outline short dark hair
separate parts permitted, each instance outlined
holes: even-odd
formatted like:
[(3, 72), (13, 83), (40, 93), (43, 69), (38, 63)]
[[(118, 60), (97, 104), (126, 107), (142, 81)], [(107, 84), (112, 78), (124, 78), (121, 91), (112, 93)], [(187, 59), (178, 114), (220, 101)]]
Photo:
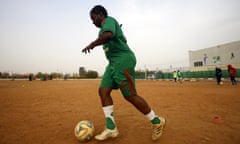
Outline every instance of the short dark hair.
[(101, 5), (97, 5), (95, 6), (91, 9), (90, 14), (103, 14), (106, 18), (108, 15), (107, 10), (102, 6)]

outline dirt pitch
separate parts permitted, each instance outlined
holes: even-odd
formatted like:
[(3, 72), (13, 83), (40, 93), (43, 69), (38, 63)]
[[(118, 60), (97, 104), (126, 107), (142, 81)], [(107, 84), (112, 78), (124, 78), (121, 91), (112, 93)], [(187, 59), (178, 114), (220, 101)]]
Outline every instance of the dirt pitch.
[[(115, 103), (115, 119), (121, 135), (118, 138), (100, 142), (93, 139), (87, 144), (149, 144), (153, 143), (166, 144), (240, 144), (240, 85), (232, 86), (229, 82), (225, 82), (224, 85), (218, 86), (215, 81), (207, 81), (185, 82), (181, 84), (170, 81), (137, 80), (137, 87), (139, 95), (145, 98), (149, 104), (158, 114), (167, 118), (167, 126), (164, 134), (157, 142), (152, 142), (151, 137), (151, 129), (149, 121), (129, 103), (124, 100), (119, 91), (114, 91), (112, 95)], [(48, 81), (27, 81), (19, 80), (11, 81), (1, 80), (0, 85), (0, 144), (77, 144), (81, 143), (75, 139), (73, 131), (76, 123), (81, 120), (87, 119), (93, 122), (95, 126), (95, 133), (99, 133), (104, 127), (105, 122), (99, 99), (97, 92), (100, 80), (70, 80), (64, 81), (60, 80)], [(214, 117), (222, 118), (219, 124), (212, 121)]]

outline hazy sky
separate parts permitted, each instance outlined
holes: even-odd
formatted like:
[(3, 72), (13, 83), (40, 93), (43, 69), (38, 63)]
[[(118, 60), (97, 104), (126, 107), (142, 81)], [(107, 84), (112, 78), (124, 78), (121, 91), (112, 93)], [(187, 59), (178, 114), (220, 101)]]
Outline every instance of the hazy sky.
[(31, 72), (35, 73), (40, 72), (60, 72), (69, 73), (78, 72), (79, 67), (83, 66), (88, 70), (96, 70), (101, 74), (108, 63), (101, 46), (95, 48), (90, 54), (86, 55), (80, 52), (84, 47), (97, 38), (98, 30), (92, 23), (89, 17), (89, 11), (94, 5), (101, 4), (108, 10), (109, 15), (115, 17), (123, 26), (123, 30), (128, 41), (130, 48), (135, 52), (137, 59), (137, 64), (136, 69), (144, 69), (144, 66), (152, 70), (169, 68), (170, 66), (177, 67), (189, 66), (189, 62), (188, 51), (201, 49), (240, 40), (240, 0), (121, 0), (117, 1), (111, 0), (22, 0), (0, 0), (0, 72), (9, 72), (26, 73)]

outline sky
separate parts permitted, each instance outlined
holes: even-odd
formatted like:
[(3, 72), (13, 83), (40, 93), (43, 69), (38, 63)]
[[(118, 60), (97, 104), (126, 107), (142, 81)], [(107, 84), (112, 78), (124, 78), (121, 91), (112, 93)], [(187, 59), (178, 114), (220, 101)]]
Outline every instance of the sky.
[(127, 39), (129, 46), (135, 53), (137, 60), (136, 70), (143, 70), (146, 68), (150, 70), (157, 70), (166, 69), (170, 67), (189, 67), (189, 50), (197, 50), (231, 42), (240, 40), (240, 0), (123, 0), (119, 1), (107, 0), (89, 0), (85, 1), (81, 0), (0, 0), (0, 72), (23, 73), (31, 73), (44, 72), (49, 73), (53, 72), (70, 73), (78, 73), (80, 66), (86, 68), (86, 70), (94, 70), (102, 74), (108, 62), (105, 57), (104, 53), (101, 46), (96, 47), (90, 54), (84, 54), (80, 51), (97, 38), (99, 29), (94, 26), (89, 16), (89, 11), (96, 5), (103, 5), (107, 10), (109, 15), (114, 17), (123, 25), (122, 28)]

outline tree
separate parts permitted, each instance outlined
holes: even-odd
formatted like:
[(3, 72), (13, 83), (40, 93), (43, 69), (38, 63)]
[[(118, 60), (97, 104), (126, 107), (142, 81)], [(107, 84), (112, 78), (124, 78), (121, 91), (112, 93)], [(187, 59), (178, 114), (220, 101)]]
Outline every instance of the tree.
[(87, 78), (97, 78), (98, 76), (98, 72), (96, 71), (89, 70), (87, 73)]
[(37, 78), (41, 79), (43, 75), (42, 72), (38, 72), (36, 75), (36, 79)]
[(8, 72), (4, 72), (0, 75), (2, 75), (2, 78), (9, 78), (10, 74)]

